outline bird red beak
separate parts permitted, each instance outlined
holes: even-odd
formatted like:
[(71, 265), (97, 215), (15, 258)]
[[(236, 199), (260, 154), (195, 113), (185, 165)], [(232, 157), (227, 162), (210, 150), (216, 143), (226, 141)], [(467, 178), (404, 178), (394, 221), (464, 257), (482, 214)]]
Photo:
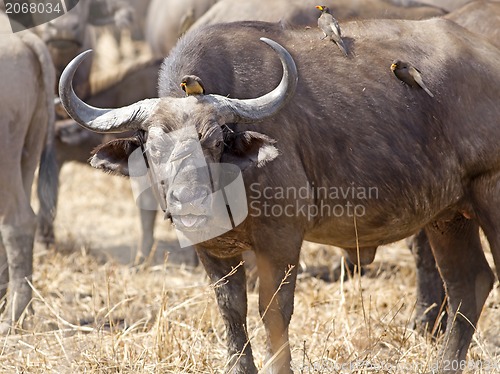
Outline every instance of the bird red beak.
[(180, 87), (185, 88), (186, 87), (186, 83), (185, 82), (181, 82), (183, 83), (180, 83)]
[(396, 64), (392, 63), (394, 64), (391, 64), (391, 67), (390, 67), (393, 72), (397, 67)]
[(316, 6), (315, 7), (315, 8), (321, 11), (323, 11), (323, 7), (319, 5), (318, 5)]

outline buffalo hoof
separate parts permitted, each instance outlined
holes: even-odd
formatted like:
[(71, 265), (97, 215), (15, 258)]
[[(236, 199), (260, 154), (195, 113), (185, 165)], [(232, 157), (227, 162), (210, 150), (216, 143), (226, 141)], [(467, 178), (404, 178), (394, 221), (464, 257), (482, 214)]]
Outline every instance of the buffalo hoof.
[(413, 322), (413, 329), (417, 331), (421, 335), (429, 334), (434, 337), (437, 337), (443, 333), (444, 333), (446, 329), (447, 315), (446, 311), (441, 312), (439, 306), (434, 306), (433, 308), (429, 308), (425, 311), (419, 312), (419, 308), (417, 306), (417, 314)]
[(44, 225), (40, 225), (38, 230), (37, 230), (35, 238), (36, 242), (42, 245), (47, 249), (55, 245), (55, 237), (54, 232), (52, 227), (49, 228), (45, 227), (47, 228), (41, 227)]

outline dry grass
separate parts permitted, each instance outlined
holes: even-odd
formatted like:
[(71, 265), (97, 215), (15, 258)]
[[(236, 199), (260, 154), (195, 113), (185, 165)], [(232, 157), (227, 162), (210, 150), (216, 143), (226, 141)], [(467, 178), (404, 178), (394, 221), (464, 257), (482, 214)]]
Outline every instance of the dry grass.
[[(94, 248), (119, 247), (128, 240), (131, 248), (137, 239), (137, 215), (130, 201), (130, 193), (126, 180), (101, 174), (80, 165), (69, 165), (62, 173), (63, 184), (58, 229), (61, 233), (57, 252), (37, 249), (33, 282), (35, 294), (33, 305), (36, 314), (25, 318), (25, 332), (4, 339), (0, 353), (0, 373), (218, 373), (223, 371), (227, 362), (223, 321), (218, 313), (213, 290), (201, 268), (192, 269), (169, 265), (169, 261), (146, 268), (128, 266), (119, 258), (104, 261), (104, 256), (95, 254)], [(342, 282), (328, 283), (313, 277), (306, 271), (299, 275), (290, 334), (295, 371), (299, 373), (411, 373), (429, 373), (440, 343), (418, 335), (411, 329), (415, 298), (415, 270), (409, 253), (401, 242), (381, 249), (365, 275)], [(469, 356), (470, 360), (500, 363), (500, 299), (498, 284), (487, 302)], [(261, 368), (265, 365), (265, 338), (257, 307), (258, 294), (252, 290), (249, 294), (248, 326), (257, 365)], [(332, 263), (336, 253), (332, 248), (305, 243), (302, 259), (307, 268)], [(340, 370), (339, 364), (357, 362), (359, 366)], [(171, 233), (165, 230), (160, 234), (169, 240)], [(485, 370), (468, 370), (467, 373), (487, 373)]]

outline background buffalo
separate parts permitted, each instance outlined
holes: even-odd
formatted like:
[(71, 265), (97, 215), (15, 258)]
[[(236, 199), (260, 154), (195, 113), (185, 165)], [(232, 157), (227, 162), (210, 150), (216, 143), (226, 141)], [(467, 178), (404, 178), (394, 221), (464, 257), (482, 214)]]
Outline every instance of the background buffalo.
[[(61, 203), (56, 225), (59, 240), (56, 244), (57, 253), (39, 250), (35, 253), (34, 294), (33, 306), (37, 314), (25, 317), (26, 330), (36, 333), (5, 339), (0, 367), (6, 372), (15, 367), (30, 370), (84, 371), (97, 372), (112, 368), (124, 371), (147, 372), (153, 368), (169, 372), (193, 372), (211, 371), (225, 360), (226, 350), (222, 333), (224, 326), (219, 316), (212, 291), (201, 270), (190, 271), (172, 264), (170, 255), (165, 265), (148, 268), (131, 268), (126, 265), (133, 258), (140, 233), (137, 214), (127, 180), (103, 174), (80, 164), (68, 163), (61, 172)], [(300, 274), (296, 292), (296, 305), (290, 337), (295, 349), (292, 353), (297, 371), (312, 372), (313, 368), (329, 373), (334, 363), (356, 362), (360, 365), (391, 365), (397, 372), (406, 373), (416, 367), (428, 369), (428, 356), (437, 353), (434, 345), (411, 330), (415, 296), (415, 275), (413, 262), (403, 242), (379, 249), (375, 262), (367, 268), (368, 280), (330, 284), (317, 279), (308, 273)], [(472, 348), (470, 365), (496, 367), (498, 354), (498, 291), (497, 287), (486, 303), (477, 335), (477, 346)], [(304, 243), (301, 266), (326, 270), (336, 252), (325, 246)], [(158, 251), (153, 251), (151, 258), (153, 264), (163, 264), (164, 249), (175, 252), (176, 237), (163, 222), (156, 222)], [(261, 347), (266, 344), (256, 308), (250, 307), (248, 323), (252, 344)], [(255, 353), (257, 365), (262, 368), (264, 357), (260, 351)], [(250, 285), (250, 299), (255, 300), (256, 294)]]

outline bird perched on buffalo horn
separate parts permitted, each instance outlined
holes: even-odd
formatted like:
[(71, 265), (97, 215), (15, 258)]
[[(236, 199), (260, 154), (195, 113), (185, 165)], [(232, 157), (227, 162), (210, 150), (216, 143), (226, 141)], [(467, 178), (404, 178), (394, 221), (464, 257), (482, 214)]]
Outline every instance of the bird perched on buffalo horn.
[(315, 7), (322, 12), (318, 20), (318, 26), (322, 31), (324, 33), (324, 37), (320, 39), (323, 39), (329, 37), (331, 41), (333, 41), (343, 53), (347, 58), (347, 50), (345, 45), (342, 39), (340, 27), (337, 20), (333, 16), (330, 12), (329, 8), (323, 5), (319, 5)]
[(192, 75), (187, 75), (183, 77), (182, 78), (180, 85), (183, 90), (186, 94), (186, 96), (195, 95), (201, 95), (205, 93), (204, 87), (202, 82), (200, 78), (198, 76)]
[(399, 60), (395, 60), (391, 65), (391, 69), (397, 78), (412, 87), (419, 87), (423, 89), (430, 97), (434, 97), (434, 96), (424, 83), (421, 76), (421, 72), (417, 69), (406, 62), (403, 62)]

